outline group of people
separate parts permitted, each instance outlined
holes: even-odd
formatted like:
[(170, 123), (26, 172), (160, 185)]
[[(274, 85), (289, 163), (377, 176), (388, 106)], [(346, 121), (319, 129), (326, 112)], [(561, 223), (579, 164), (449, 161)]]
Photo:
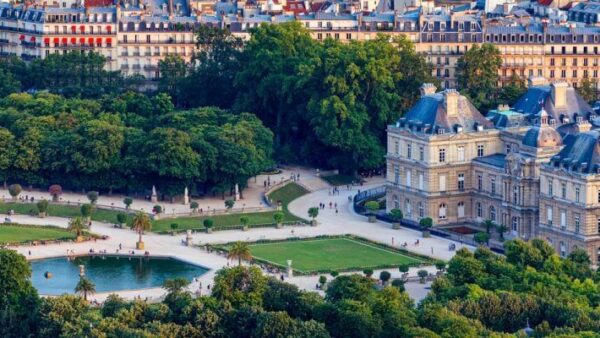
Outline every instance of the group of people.
[[(336, 216), (337, 215), (339, 211), (338, 209), (338, 205), (336, 201), (335, 203), (330, 201), (329, 204), (329, 209), (335, 209)], [(326, 208), (326, 204), (324, 203), (319, 203), (319, 209), (324, 210)]]

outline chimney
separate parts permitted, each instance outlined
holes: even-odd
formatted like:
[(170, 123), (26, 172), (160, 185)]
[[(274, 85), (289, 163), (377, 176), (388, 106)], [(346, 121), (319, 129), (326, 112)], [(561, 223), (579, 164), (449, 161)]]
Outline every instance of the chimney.
[(565, 82), (556, 82), (551, 85), (551, 95), (555, 108), (565, 108), (567, 105), (567, 97), (566, 99), (567, 94), (568, 84)]
[(528, 78), (528, 87), (537, 86), (542, 86), (546, 85), (546, 80), (544, 77), (538, 76), (532, 76)]
[(435, 94), (435, 93), (437, 89), (432, 83), (424, 83), (420, 88), (420, 95), (423, 96)]
[(168, 3), (168, 10), (169, 18), (172, 18), (174, 13), (173, 4), (173, 0), (169, 0)]
[(459, 112), (458, 111), (458, 102), (460, 95), (455, 89), (448, 89), (444, 91), (444, 104), (446, 111), (448, 117), (451, 117), (458, 116)]

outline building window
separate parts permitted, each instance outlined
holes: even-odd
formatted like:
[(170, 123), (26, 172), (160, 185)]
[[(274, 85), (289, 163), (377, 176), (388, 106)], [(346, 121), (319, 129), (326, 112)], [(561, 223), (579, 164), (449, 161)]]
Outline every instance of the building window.
[(519, 203), (518, 198), (519, 197), (518, 194), (518, 186), (514, 186), (513, 189), (513, 203), (517, 204)]
[(439, 175), (439, 188), (440, 192), (445, 192), (446, 190), (446, 175)]
[(411, 169), (407, 169), (406, 172), (406, 185), (407, 187), (411, 187), (411, 173), (412, 173)]
[(491, 178), (490, 182), (491, 184), (491, 194), (494, 195), (496, 194), (496, 182), (495, 178)]
[(496, 211), (494, 206), (490, 206), (489, 211), (489, 219), (494, 222), (496, 221)]
[(398, 196), (397, 195), (393, 195), (393, 205), (395, 209), (399, 209), (400, 207), (398, 199)]
[(477, 214), (477, 217), (481, 218), (482, 216), (483, 218), (482, 211), (482, 206), (480, 202), (477, 202), (476, 206), (477, 212), (476, 210)]
[(424, 217), (424, 209), (423, 204), (424, 203), (420, 202), (419, 201), (418, 206), (419, 217)]
[(563, 182), (561, 184), (561, 198), (566, 199), (566, 190), (567, 192), (566, 184), (567, 183)]
[(484, 155), (484, 145), (477, 145), (477, 157), (483, 157)]
[(562, 240), (559, 244), (560, 256), (564, 258), (565, 256), (566, 258), (566, 246)]
[(566, 212), (565, 210), (561, 210), (560, 213), (560, 224), (562, 230), (566, 229)]
[(458, 149), (458, 161), (463, 162), (461, 161), (465, 161), (465, 147), (463, 146), (459, 146)]
[(575, 233), (579, 233), (580, 231), (580, 215), (578, 214), (574, 214), (574, 221)]
[(419, 159), (420, 161), (424, 161), (424, 148), (423, 146), (419, 146)]
[(407, 158), (410, 159), (412, 158), (412, 146), (409, 142), (407, 145)]
[(518, 218), (514, 216), (512, 218), (512, 228), (511, 226), (512, 231), (516, 233), (518, 230)]
[(547, 224), (550, 226), (552, 226), (553, 222), (553, 211), (551, 206), (547, 206)]
[(511, 146), (510, 144), (506, 144), (506, 154), (509, 154), (511, 151)]
[(400, 170), (398, 166), (394, 166), (394, 180), (395, 184), (399, 184), (400, 182)]
[(446, 219), (446, 205), (447, 204), (443, 203), (439, 205), (439, 219)]
[(400, 150), (399, 141), (397, 140), (395, 141), (394, 142), (394, 150), (395, 154), (399, 156), (400, 154)]
[(405, 202), (405, 208), (407, 216), (409, 216), (409, 218), (412, 214), (412, 207), (411, 203), (409, 199), (406, 199)]
[(444, 163), (446, 158), (446, 152), (444, 148), (440, 149), (439, 150), (439, 161), (440, 163)]
[(548, 180), (548, 195), (553, 196), (553, 182), (552, 180)]
[(463, 203), (462, 201), (458, 203), (458, 217), (461, 218), (465, 217), (465, 210), (464, 201)]
[(464, 190), (464, 183), (465, 177), (464, 173), (459, 173), (458, 176), (458, 189), (460, 190)]
[(597, 228), (599, 234), (600, 232), (600, 218), (598, 218), (598, 222), (597, 226), (598, 224), (598, 230)]
[(575, 200), (578, 204), (580, 201), (580, 189), (581, 188), (577, 187), (575, 189)]
[(483, 176), (482, 174), (478, 174), (477, 178), (478, 190), (481, 191), (483, 190)]
[(419, 189), (422, 190), (424, 189), (424, 176), (422, 172), (419, 172)]

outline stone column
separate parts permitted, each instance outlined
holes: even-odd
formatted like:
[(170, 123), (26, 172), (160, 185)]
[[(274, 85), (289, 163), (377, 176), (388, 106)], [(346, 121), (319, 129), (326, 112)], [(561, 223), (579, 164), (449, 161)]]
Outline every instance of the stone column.
[(184, 205), (188, 205), (189, 203), (189, 198), (188, 189), (186, 186), (184, 190), (183, 203)]
[(157, 194), (155, 186), (153, 185), (152, 189), (151, 200), (152, 203), (156, 203), (158, 201), (157, 196)]

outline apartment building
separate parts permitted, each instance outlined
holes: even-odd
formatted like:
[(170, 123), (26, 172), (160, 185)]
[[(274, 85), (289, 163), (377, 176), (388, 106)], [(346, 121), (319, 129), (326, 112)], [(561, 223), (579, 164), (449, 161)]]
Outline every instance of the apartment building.
[(477, 226), (486, 220), (507, 226), (507, 238), (544, 238), (563, 256), (578, 247), (586, 249), (595, 264), (599, 262), (600, 236), (600, 132), (594, 130), (600, 126), (591, 107), (580, 98), (568, 82), (547, 83), (543, 78), (535, 77), (530, 80), (528, 92), (512, 107), (505, 107), (489, 112), (486, 118), (463, 96), (451, 89), (439, 91), (431, 84), (422, 85), (420, 100), (395, 124), (388, 127), (387, 164), (387, 207), (401, 209), (407, 221), (417, 223), (422, 217), (431, 217), (436, 227)]

